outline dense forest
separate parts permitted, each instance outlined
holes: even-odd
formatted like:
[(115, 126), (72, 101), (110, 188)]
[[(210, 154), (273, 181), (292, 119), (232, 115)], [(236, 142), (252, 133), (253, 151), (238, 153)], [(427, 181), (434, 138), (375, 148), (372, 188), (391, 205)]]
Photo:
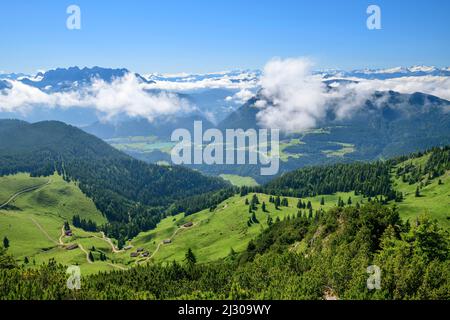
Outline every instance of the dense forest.
[(113, 148), (103, 141), (76, 128), (59, 122), (50, 121), (31, 124), (15, 120), (1, 120), (0, 131), (0, 175), (28, 172), (35, 176), (50, 176), (56, 171), (68, 181), (76, 181), (83, 192), (92, 199), (99, 210), (105, 215), (110, 224), (102, 227), (109, 236), (117, 238), (131, 238), (141, 231), (154, 228), (170, 204), (181, 199), (227, 187), (227, 183), (220, 179), (206, 176), (192, 170), (177, 166), (171, 167), (152, 165), (134, 159)]
[[(391, 173), (395, 166), (402, 162), (407, 162), (407, 165), (397, 168), (396, 175), (402, 177), (404, 181), (408, 181), (412, 184), (418, 182), (424, 175), (428, 175), (429, 181), (444, 174), (446, 170), (450, 170), (450, 146), (432, 148), (427, 151), (412, 154), (383, 161), (378, 161), (370, 163), (358, 162), (347, 164), (337, 164), (325, 166), (317, 166), (302, 168), (285, 174), (280, 177), (273, 180), (262, 187), (248, 188), (248, 191), (257, 191), (277, 195), (300, 197), (316, 196), (322, 194), (331, 194), (337, 192), (355, 191), (356, 194), (361, 194), (367, 197), (384, 196), (388, 200), (392, 200), (396, 198), (397, 194), (392, 186)], [(424, 166), (417, 166), (407, 161), (415, 159), (429, 153), (429, 157)]]
[(384, 195), (388, 197), (392, 197), (394, 192), (391, 187), (390, 176), (391, 163), (378, 161), (373, 163), (366, 163), (338, 164), (328, 166), (308, 167), (285, 174), (279, 178), (267, 184), (264, 188), (265, 192), (272, 194), (281, 194), (287, 196), (303, 197), (314, 196), (321, 194), (329, 194), (341, 191), (345, 192), (354, 190), (356, 194), (362, 194), (369, 197), (379, 195)]
[[(310, 218), (300, 215), (275, 222), (256, 239), (250, 242), (246, 251), (239, 254), (230, 249), (229, 257), (215, 263), (205, 264), (195, 264), (195, 252), (188, 250), (184, 263), (150, 264), (136, 267), (126, 271), (117, 271), (82, 277), (80, 290), (69, 290), (66, 285), (67, 277), (65, 268), (52, 261), (31, 270), (17, 265), (4, 248), (0, 252), (0, 298), (5, 299), (322, 299), (326, 298), (353, 299), (450, 299), (450, 257), (449, 234), (440, 228), (436, 221), (424, 216), (414, 221), (403, 222), (395, 209), (376, 203), (370, 203), (360, 208), (352, 207), (336, 208)], [(380, 290), (369, 290), (366, 285), (368, 276), (367, 269), (371, 264), (381, 268)]]

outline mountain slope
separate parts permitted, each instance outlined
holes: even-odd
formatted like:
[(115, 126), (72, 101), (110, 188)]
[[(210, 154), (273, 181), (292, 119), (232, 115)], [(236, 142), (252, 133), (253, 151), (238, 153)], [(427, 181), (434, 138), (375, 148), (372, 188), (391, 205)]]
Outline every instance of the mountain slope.
[(0, 120), (0, 175), (22, 172), (30, 172), (33, 176), (50, 175), (56, 171), (68, 181), (73, 180), (77, 181), (81, 190), (94, 201), (97, 207), (108, 219), (112, 224), (107, 231), (116, 236), (120, 235), (129, 237), (144, 229), (152, 228), (164, 213), (164, 209), (173, 201), (201, 193), (219, 189), (227, 185), (223, 180), (207, 177), (197, 172), (181, 167), (165, 167), (149, 164), (136, 160), (113, 148), (103, 141), (76, 128), (59, 122), (50, 121), (31, 124), (25, 122), (12, 120)]
[(191, 115), (187, 115), (175, 117), (164, 117), (158, 118), (151, 122), (146, 119), (141, 118), (122, 121), (117, 123), (105, 122), (107, 123), (96, 122), (88, 126), (82, 127), (83, 130), (100, 138), (107, 139), (122, 137), (145, 136), (154, 136), (163, 139), (170, 139), (172, 132), (179, 128), (187, 129), (191, 132), (193, 132), (194, 121), (202, 121), (204, 130), (214, 127), (212, 123), (200, 114), (193, 114)]
[[(431, 95), (421, 93), (405, 94), (391, 91), (387, 92), (377, 92), (364, 102), (348, 117), (344, 119), (337, 118), (335, 114), (329, 112), (326, 118), (319, 121), (316, 128), (299, 133), (281, 135), (280, 147), (281, 157), (281, 172), (293, 170), (306, 165), (313, 165), (360, 160), (371, 160), (396, 156), (450, 143), (450, 102)], [(256, 117), (259, 109), (254, 105), (259, 96), (250, 100), (218, 125), (222, 130), (226, 129), (241, 128), (246, 129), (259, 127)], [(252, 175), (251, 172), (244, 172), (240, 174)]]

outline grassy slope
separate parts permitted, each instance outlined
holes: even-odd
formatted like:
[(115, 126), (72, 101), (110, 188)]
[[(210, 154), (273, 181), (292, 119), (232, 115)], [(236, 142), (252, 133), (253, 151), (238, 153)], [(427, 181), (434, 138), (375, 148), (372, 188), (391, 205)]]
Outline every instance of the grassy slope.
[(20, 174), (4, 176), (0, 178), (0, 204), (2, 204), (8, 200), (12, 195), (18, 191), (28, 188), (40, 185), (45, 183), (49, 180), (45, 178), (30, 178), (28, 174), (22, 173)]
[[(276, 211), (274, 205), (269, 202), (269, 195), (257, 194), (260, 202), (264, 201), (267, 205), (267, 213), (262, 212), (260, 204), (256, 212), (256, 216), (260, 223), (247, 226), (247, 220), (251, 217), (245, 204), (245, 198), (251, 199), (251, 194), (245, 197), (235, 196), (226, 200), (213, 212), (205, 210), (187, 217), (182, 214), (164, 219), (155, 230), (139, 234), (131, 243), (137, 247), (143, 247), (153, 253), (161, 242), (165, 239), (169, 239), (181, 225), (189, 221), (193, 222), (195, 226), (185, 229), (181, 228), (172, 239), (172, 244), (161, 245), (158, 252), (154, 255), (153, 260), (160, 261), (183, 260), (184, 255), (188, 248), (192, 248), (199, 262), (206, 262), (226, 257), (232, 248), (236, 251), (241, 251), (245, 249), (249, 241), (260, 233), (263, 228), (267, 228), (267, 218), (269, 214), (274, 219), (296, 214), (298, 210), (296, 206), (299, 199), (289, 198), (289, 207), (281, 207)], [(325, 200), (324, 210), (336, 205), (339, 196), (346, 200), (351, 196), (354, 202), (361, 197), (355, 197), (353, 193), (340, 193), (324, 196)], [(311, 200), (314, 209), (320, 209), (320, 197), (304, 198), (305, 201)]]
[[(74, 183), (67, 183), (59, 175), (54, 175), (49, 178), (32, 178), (26, 174), (18, 174), (11, 176), (0, 177), (0, 193), (1, 199), (6, 199), (19, 190), (28, 187), (44, 183), (50, 179), (51, 183), (37, 190), (21, 195), (11, 203), (12, 208), (5, 210), (0, 210), (0, 238), (7, 236), (10, 241), (10, 251), (20, 262), (27, 256), (32, 264), (33, 260), (38, 264), (54, 257), (59, 262), (66, 264), (80, 264), (83, 272), (93, 272), (99, 270), (111, 269), (112, 267), (103, 262), (87, 263), (86, 254), (79, 249), (69, 251), (58, 246), (62, 226), (65, 221), (70, 221), (75, 213), (86, 219), (88, 218), (101, 224), (107, 221), (96, 208), (92, 201), (83, 194)], [(93, 234), (74, 228), (75, 237), (71, 239), (65, 239), (65, 242), (80, 243), (87, 249), (95, 245), (97, 249), (102, 249), (110, 253), (112, 248), (103, 240), (92, 238)], [(89, 237), (83, 240), (78, 237)]]
[[(441, 224), (447, 228), (450, 228), (450, 209), (450, 171), (448, 171), (442, 177), (431, 180), (428, 186), (425, 182), (427, 177), (423, 177), (424, 187), (420, 190), (421, 196), (419, 197), (415, 197), (416, 188), (418, 184), (410, 184), (402, 182), (401, 178), (396, 178), (393, 173), (394, 188), (403, 193), (405, 199), (401, 202), (396, 204), (402, 217), (406, 219), (413, 219), (422, 214), (428, 214), (438, 220)], [(411, 163), (415, 165), (424, 167), (429, 156), (430, 155), (424, 155), (422, 157), (410, 160), (400, 164), (397, 166), (402, 166), (407, 163)], [(438, 185), (438, 180), (441, 179), (443, 183), (442, 185)]]
[(251, 177), (242, 176), (230, 174), (222, 174), (219, 176), (223, 178), (223, 179), (228, 181), (234, 185), (239, 187), (242, 186), (256, 186), (259, 184)]

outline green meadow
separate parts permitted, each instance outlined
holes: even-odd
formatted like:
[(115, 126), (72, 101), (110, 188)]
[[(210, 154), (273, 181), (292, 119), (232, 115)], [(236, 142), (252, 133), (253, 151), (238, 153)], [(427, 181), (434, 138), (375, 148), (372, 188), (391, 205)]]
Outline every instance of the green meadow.
[(223, 179), (228, 181), (235, 186), (241, 187), (242, 186), (257, 186), (258, 184), (255, 180), (254, 178), (250, 177), (236, 175), (230, 174), (222, 174), (219, 176), (223, 178)]
[[(224, 258), (233, 250), (237, 252), (245, 250), (250, 240), (254, 238), (264, 229), (268, 227), (267, 223), (269, 215), (274, 221), (278, 218), (282, 219), (290, 215), (296, 215), (299, 210), (297, 206), (298, 199), (287, 197), (289, 206), (276, 209), (273, 203), (269, 203), (269, 196), (265, 194), (257, 194), (260, 204), (255, 212), (256, 217), (259, 223), (254, 223), (248, 226), (247, 222), (251, 216), (244, 199), (251, 200), (252, 194), (243, 197), (236, 195), (224, 201), (212, 212), (205, 210), (186, 217), (182, 214), (165, 218), (154, 230), (141, 233), (130, 242), (136, 247), (142, 247), (151, 252), (154, 256), (150, 259), (159, 262), (175, 260), (183, 260), (186, 252), (190, 247), (194, 252), (199, 262), (206, 262)], [(323, 196), (325, 202), (323, 206), (319, 205), (322, 196), (301, 199), (305, 202), (311, 201), (314, 210), (324, 209), (325, 210), (337, 205), (338, 198), (341, 197), (345, 202), (350, 196), (353, 203), (363, 200), (360, 196), (356, 196), (351, 192)], [(186, 229), (181, 226), (189, 221), (194, 225)], [(172, 242), (167, 244), (160, 244), (168, 238)], [(266, 213), (262, 209), (262, 202), (266, 203)]]
[(86, 250), (94, 245), (96, 250), (104, 250), (106, 254), (111, 252), (111, 246), (105, 241), (92, 236), (102, 237), (100, 233), (94, 234), (72, 227), (74, 237), (61, 237), (63, 225), (65, 221), (71, 222), (73, 215), (78, 215), (85, 219), (90, 219), (100, 224), (106, 223), (106, 219), (96, 208), (93, 202), (82, 193), (75, 183), (68, 183), (56, 174), (47, 178), (35, 178), (22, 173), (14, 175), (0, 177), (0, 205), (16, 193), (27, 188), (42, 185), (40, 188), (21, 194), (0, 211), (0, 236), (2, 240), (6, 236), (10, 242), (9, 251), (22, 263), (27, 257), (30, 265), (39, 264), (53, 258), (57, 261), (68, 265), (77, 264), (83, 267), (88, 273), (113, 268), (104, 262), (87, 263), (86, 255), (81, 249), (67, 250), (63, 247), (64, 244), (81, 243)]
[[(233, 251), (240, 252), (246, 249), (248, 242), (268, 227), (268, 219), (281, 219), (298, 214), (297, 198), (287, 197), (289, 206), (280, 206), (277, 210), (267, 194), (257, 194), (260, 203), (254, 212), (257, 222), (247, 223), (252, 216), (245, 199), (251, 200), (253, 193), (245, 196), (236, 195), (224, 201), (213, 211), (207, 209), (185, 217), (183, 213), (163, 219), (154, 230), (142, 232), (127, 243), (132, 249), (113, 252), (111, 245), (100, 233), (88, 232), (72, 227), (74, 234), (71, 238), (62, 236), (62, 227), (65, 220), (70, 222), (74, 214), (84, 219), (91, 219), (99, 225), (106, 223), (106, 219), (96, 208), (92, 200), (86, 197), (74, 182), (68, 183), (56, 174), (47, 178), (34, 178), (24, 173), (0, 177), (0, 206), (13, 195), (28, 188), (39, 187), (19, 195), (7, 206), (0, 210), (0, 238), (7, 236), (10, 241), (10, 251), (21, 264), (27, 258), (31, 267), (53, 259), (65, 265), (79, 265), (84, 274), (132, 267), (140, 263), (163, 263), (175, 260), (180, 261), (184, 260), (186, 251), (190, 248), (194, 251), (199, 264), (225, 258)], [(425, 213), (439, 220), (442, 225), (450, 227), (449, 213), (450, 203), (450, 171), (439, 179), (428, 180), (423, 176), (420, 198), (415, 196), (416, 184), (409, 184), (396, 177), (393, 170), (392, 178), (395, 189), (402, 192), (404, 197), (402, 202), (394, 203), (398, 208), (401, 216), (406, 219), (412, 219)], [(314, 211), (322, 209), (326, 210), (337, 205), (339, 197), (346, 203), (350, 196), (353, 205), (357, 202), (363, 203), (368, 200), (349, 192), (305, 198), (301, 200), (306, 203), (310, 201)], [(236, 185), (251, 185), (255, 182), (245, 177), (229, 175), (224, 178)], [(131, 252), (135, 252), (138, 247), (150, 252), (148, 257), (130, 258)], [(425, 157), (410, 160), (416, 165), (424, 165), (427, 161)], [(79, 247), (73, 250), (66, 250), (66, 246), (77, 243)], [(95, 261), (89, 261), (87, 255), (91, 251)], [(100, 253), (106, 254), (106, 261), (100, 261)], [(294, 250), (302, 251), (302, 242)], [(266, 203), (266, 211), (262, 211), (262, 202)], [(189, 222), (194, 224), (189, 227), (182, 226)], [(319, 204), (323, 196), (324, 205)], [(116, 247), (117, 242), (112, 240)]]
[[(450, 229), (450, 171), (447, 171), (443, 176), (428, 181), (427, 177), (423, 176), (421, 181), (415, 184), (410, 184), (406, 182), (403, 182), (401, 178), (396, 178), (393, 171), (392, 178), (395, 190), (402, 192), (404, 197), (403, 201), (396, 204), (402, 217), (406, 219), (413, 219), (419, 215), (426, 214), (438, 220), (440, 224)], [(424, 155), (424, 156), (410, 160), (405, 161), (396, 167), (410, 163), (416, 166), (420, 166), (424, 167), (428, 159), (429, 155)], [(416, 198), (416, 187), (422, 182), (423, 187), (420, 190), (420, 196)], [(441, 180), (441, 184), (439, 184), (439, 180)]]

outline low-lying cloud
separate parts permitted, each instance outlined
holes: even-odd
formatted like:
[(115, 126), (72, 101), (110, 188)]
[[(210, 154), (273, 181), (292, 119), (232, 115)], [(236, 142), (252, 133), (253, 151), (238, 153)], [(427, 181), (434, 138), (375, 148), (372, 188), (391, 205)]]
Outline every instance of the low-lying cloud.
[(274, 59), (267, 63), (265, 67), (260, 82), (261, 88), (261, 95), (270, 102), (268, 104), (263, 100), (257, 103), (257, 107), (262, 108), (257, 115), (258, 121), (265, 127), (282, 129), (286, 131), (301, 131), (315, 126), (317, 120), (325, 116), (327, 99), (326, 94), (326, 88), (322, 81), (321, 76), (312, 75), (312, 62), (306, 58), (291, 59), (280, 60), (282, 59)]
[(0, 111), (13, 112), (17, 112), (25, 114), (35, 107), (50, 108), (65, 108), (76, 107), (93, 108), (97, 110), (104, 119), (109, 119), (120, 114), (125, 114), (132, 117), (143, 117), (151, 121), (155, 118), (162, 115), (171, 115), (176, 113), (189, 111), (193, 108), (186, 99), (183, 99), (173, 93), (148, 91), (148, 85), (139, 81), (134, 74), (130, 73), (122, 77), (116, 79), (110, 83), (104, 81), (100, 79), (95, 79), (90, 86), (80, 88), (76, 90), (65, 92), (46, 93), (34, 87), (25, 84), (19, 81), (10, 81), (12, 85), (12, 89), (6, 89), (0, 92)]
[(437, 96), (446, 99), (450, 99), (450, 78), (437, 76), (405, 77), (383, 80), (347, 79), (355, 81), (345, 83), (337, 81), (329, 85), (333, 87), (333, 91), (324, 83), (321, 76), (313, 73), (313, 63), (307, 58), (296, 58), (282, 59), (276, 58), (266, 63), (260, 82), (260, 96), (263, 98), (256, 102), (256, 107), (261, 108), (257, 115), (257, 119), (260, 125), (270, 128), (278, 128), (287, 132), (300, 132), (317, 126), (318, 122), (324, 119), (328, 111), (332, 111), (339, 119), (351, 118), (357, 110), (362, 107), (367, 99), (376, 91), (396, 91), (402, 93), (409, 93), (420, 92)]
[(150, 88), (162, 90), (181, 92), (209, 89), (219, 89), (242, 90), (254, 88), (257, 84), (258, 81), (256, 75), (251, 73), (242, 72), (242, 73), (234, 75), (229, 75), (225, 73), (221, 74), (217, 74), (213, 77), (206, 77), (199, 79), (193, 76), (186, 75), (180, 79), (174, 80), (169, 77), (165, 80), (155, 79), (150, 76), (149, 78), (155, 82), (149, 85)]

